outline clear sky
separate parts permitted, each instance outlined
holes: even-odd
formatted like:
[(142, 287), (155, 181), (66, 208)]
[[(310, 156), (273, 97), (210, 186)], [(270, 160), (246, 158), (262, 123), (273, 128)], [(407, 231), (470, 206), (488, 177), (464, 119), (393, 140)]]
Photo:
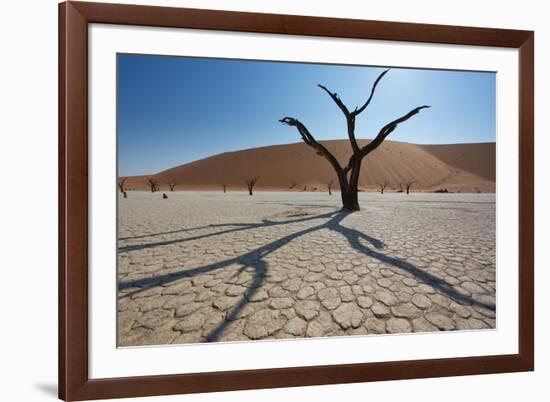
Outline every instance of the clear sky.
[[(373, 67), (271, 62), (121, 54), (118, 58), (118, 141), (119, 175), (123, 176), (155, 173), (185, 163), (223, 152), (269, 145), (300, 142), (300, 137), (295, 128), (281, 124), (277, 121), (287, 115), (303, 122), (318, 140), (347, 138), (344, 116), (329, 96), (316, 86), (320, 83), (339, 95), (350, 110), (362, 105), (368, 97), (373, 82), (384, 69)], [(432, 106), (399, 126), (387, 139), (423, 144), (438, 144), (488, 142), (496, 140), (496, 74), (488, 72), (467, 72), (393, 68), (380, 82), (370, 106), (358, 117), (356, 124), (357, 138), (374, 138), (382, 126), (418, 106), (427, 104)]]

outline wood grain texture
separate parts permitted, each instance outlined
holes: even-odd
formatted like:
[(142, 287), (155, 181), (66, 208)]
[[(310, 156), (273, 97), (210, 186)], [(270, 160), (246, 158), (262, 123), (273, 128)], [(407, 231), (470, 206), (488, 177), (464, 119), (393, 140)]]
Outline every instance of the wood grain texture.
[[(126, 5), (68, 2), (59, 5), (59, 398), (66, 400), (76, 400), (188, 393), (328, 384), (524, 371), (534, 370), (534, 285), (533, 257), (534, 193), (534, 33), (527, 31), (342, 19)], [(519, 194), (519, 329), (519, 354), (509, 355), (304, 367), (103, 379), (90, 380), (88, 374), (88, 72), (88, 23), (99, 23), (317, 36), (504, 47), (519, 49)]]

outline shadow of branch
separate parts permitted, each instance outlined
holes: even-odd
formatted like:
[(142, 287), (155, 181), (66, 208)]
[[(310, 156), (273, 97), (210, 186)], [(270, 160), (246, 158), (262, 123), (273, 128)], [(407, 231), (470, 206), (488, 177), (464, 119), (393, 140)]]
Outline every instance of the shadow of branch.
[[(118, 283), (119, 291), (134, 288), (139, 288), (121, 295), (119, 299), (130, 297), (156, 286), (165, 286), (170, 283), (186, 277), (192, 277), (228, 267), (234, 264), (241, 266), (237, 274), (248, 268), (254, 269), (254, 276), (241, 300), (231, 310), (223, 321), (210, 331), (205, 337), (206, 341), (211, 342), (218, 340), (230, 323), (237, 318), (247, 302), (263, 284), (268, 274), (268, 265), (264, 258), (294, 240), (307, 234), (313, 233), (323, 229), (327, 229), (338, 233), (345, 237), (352, 248), (365, 255), (409, 273), (413, 275), (418, 281), (431, 286), (440, 293), (459, 303), (478, 306), (494, 311), (496, 305), (478, 302), (469, 296), (459, 292), (448, 282), (405, 261), (374, 250), (382, 250), (385, 246), (383, 242), (355, 229), (348, 228), (340, 223), (351, 213), (341, 210), (294, 220), (276, 221), (265, 220), (261, 223), (247, 224), (242, 223), (218, 225), (210, 225), (215, 227), (238, 226), (236, 228), (189, 238), (170, 241), (139, 245), (140, 249), (193, 240), (258, 228), (291, 224), (329, 218), (326, 222), (289, 234), (281, 238), (236, 257), (188, 270), (184, 270), (159, 276), (123, 282)], [(373, 250), (360, 241), (365, 241), (371, 245)]]

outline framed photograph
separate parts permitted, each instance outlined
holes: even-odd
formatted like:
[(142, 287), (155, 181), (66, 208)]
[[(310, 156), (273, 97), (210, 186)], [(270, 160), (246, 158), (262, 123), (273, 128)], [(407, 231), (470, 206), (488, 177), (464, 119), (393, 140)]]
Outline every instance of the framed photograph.
[(66, 2), (59, 7), (59, 397), (65, 401), (525, 371), (534, 369), (533, 184), (534, 32), (526, 31), (128, 5)]

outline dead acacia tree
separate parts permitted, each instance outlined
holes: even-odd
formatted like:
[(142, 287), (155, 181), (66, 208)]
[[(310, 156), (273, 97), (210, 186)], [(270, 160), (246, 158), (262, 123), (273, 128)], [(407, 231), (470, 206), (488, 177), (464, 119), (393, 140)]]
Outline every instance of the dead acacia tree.
[(259, 176), (253, 176), (255, 177), (248, 178), (245, 180), (249, 193), (250, 196), (254, 195), (253, 194), (253, 188), (257, 182), (260, 178)]
[(380, 188), (380, 193), (383, 194), (384, 194), (384, 191), (387, 186), (387, 182), (385, 181), (381, 182), (383, 183), (377, 183), (377, 184)]
[(225, 183), (222, 183), (223, 192), (225, 195), (226, 191), (226, 187), (227, 187)]
[(175, 182), (168, 182), (168, 186), (169, 186), (171, 192), (173, 192), (175, 187), (176, 187), (177, 183)]
[(153, 193), (156, 191), (158, 191), (158, 183), (154, 178), (150, 178), (146, 180), (148, 181), (147, 182), (152, 193)]
[(124, 188), (125, 183), (127, 180), (127, 178), (123, 177), (125, 178), (120, 178), (118, 181), (118, 186), (121, 193), (125, 193), (125, 186)]
[(404, 122), (420, 112), (421, 110), (430, 107), (426, 105), (417, 107), (406, 114), (390, 122), (382, 127), (374, 139), (364, 146), (360, 147), (356, 139), (355, 130), (355, 124), (357, 116), (365, 110), (372, 100), (375, 91), (378, 84), (383, 77), (390, 70), (384, 70), (373, 83), (369, 97), (363, 105), (350, 111), (340, 98), (337, 93), (330, 92), (327, 88), (322, 85), (317, 85), (328, 94), (340, 109), (346, 118), (347, 124), (347, 132), (352, 149), (352, 153), (347, 164), (343, 167), (333, 154), (322, 144), (317, 141), (305, 125), (295, 118), (289, 117), (285, 117), (280, 120), (281, 123), (295, 127), (305, 143), (314, 149), (329, 162), (335, 171), (339, 182), (343, 208), (350, 211), (356, 211), (360, 210), (358, 199), (358, 184), (362, 160), (366, 156), (380, 146), (387, 136), (395, 130), (400, 123)]
[(411, 186), (412, 186), (413, 183), (414, 185), (414, 181), (410, 180), (412, 181), (409, 181), (405, 182), (406, 194), (409, 194)]
[(328, 188), (329, 195), (332, 195), (331, 188), (332, 190), (332, 186), (334, 182), (334, 179), (333, 179), (327, 184)]
[(120, 178), (118, 181), (118, 186), (120, 191), (123, 195), (124, 198), (127, 198), (127, 194), (124, 186), (127, 179), (128, 178)]

